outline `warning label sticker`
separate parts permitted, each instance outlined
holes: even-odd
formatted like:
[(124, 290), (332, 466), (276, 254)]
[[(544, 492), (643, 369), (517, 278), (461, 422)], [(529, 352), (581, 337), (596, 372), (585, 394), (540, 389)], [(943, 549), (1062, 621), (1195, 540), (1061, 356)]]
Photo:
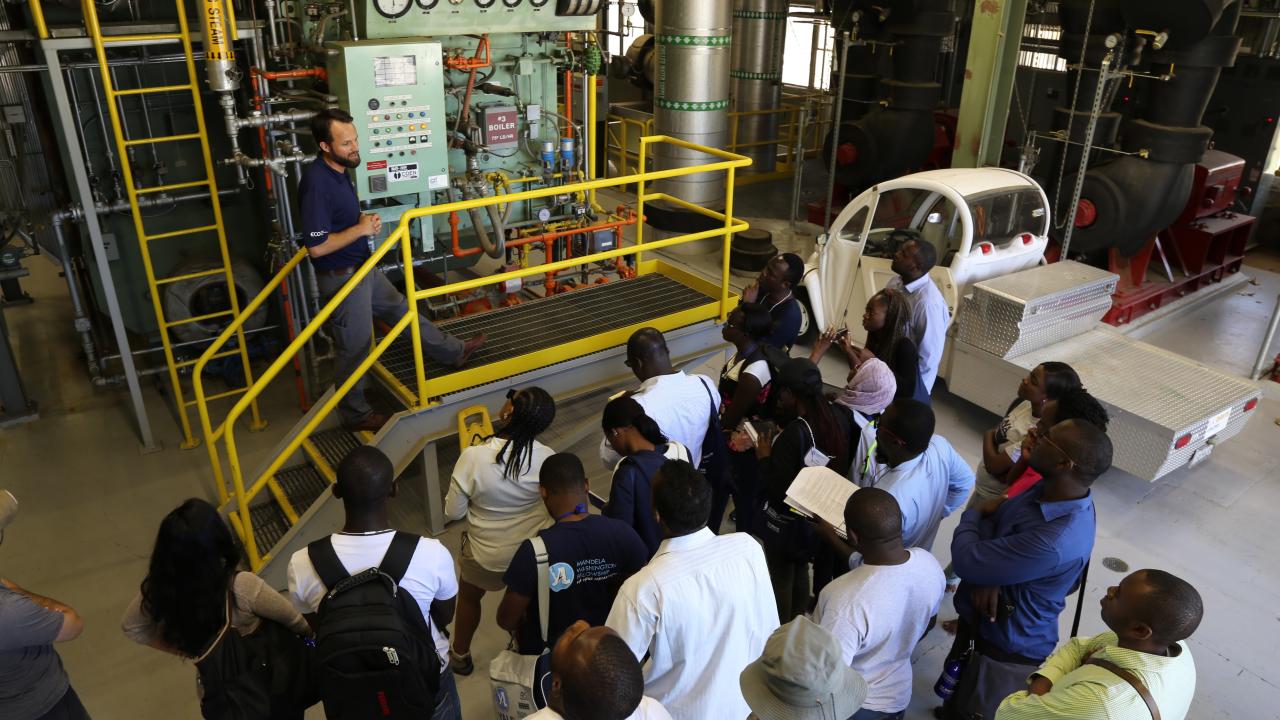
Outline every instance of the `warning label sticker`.
[(383, 170), (387, 168), (388, 164), (386, 160), (379, 160), (375, 161), (370, 161), (366, 163), (366, 171)]
[(415, 163), (392, 165), (388, 168), (389, 181), (396, 182), (415, 180), (419, 179), (419, 165)]

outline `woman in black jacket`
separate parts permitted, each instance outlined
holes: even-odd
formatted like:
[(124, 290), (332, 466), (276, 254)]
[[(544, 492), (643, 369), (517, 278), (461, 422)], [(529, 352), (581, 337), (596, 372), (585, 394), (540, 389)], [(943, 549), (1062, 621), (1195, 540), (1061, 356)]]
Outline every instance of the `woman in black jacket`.
[(808, 565), (815, 547), (809, 522), (790, 512), (785, 502), (787, 490), (800, 471), (806, 467), (824, 466), (844, 476), (849, 471), (853, 449), (850, 445), (852, 419), (849, 409), (831, 402), (825, 397), (822, 377), (816, 365), (807, 359), (795, 358), (783, 365), (773, 380), (773, 391), (776, 395), (776, 421), (782, 430), (761, 433), (754, 451), (760, 462), (761, 489), (765, 499), (765, 511), (760, 519), (763, 542), (781, 622), (785, 624), (807, 610), (811, 596)]
[(654, 420), (645, 414), (643, 407), (631, 397), (620, 397), (609, 402), (604, 409), (602, 425), (607, 443), (623, 458), (614, 468), (608, 501), (602, 510), (604, 515), (625, 522), (633, 527), (647, 546), (651, 557), (663, 538), (652, 508), (652, 480), (657, 471), (666, 461), (674, 459), (690, 461), (689, 451), (681, 444), (665, 437)]

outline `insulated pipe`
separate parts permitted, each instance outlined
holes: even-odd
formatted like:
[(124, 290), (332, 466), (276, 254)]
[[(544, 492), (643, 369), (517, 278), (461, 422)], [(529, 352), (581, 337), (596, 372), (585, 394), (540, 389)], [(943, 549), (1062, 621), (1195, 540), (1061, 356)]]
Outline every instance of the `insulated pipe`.
[(66, 220), (71, 219), (72, 213), (64, 210), (53, 214), (51, 220), (64, 274), (73, 308), (75, 329), (81, 336), (82, 349), (85, 354), (87, 367), (91, 378), (98, 378), (101, 374), (101, 368), (98, 362), (96, 348), (93, 337), (91, 322), (86, 312), (67, 243), (64, 234), (63, 224)]
[[(789, 3), (785, 0), (735, 0), (733, 14), (732, 68), (730, 72), (734, 109), (738, 113), (779, 109), (781, 102), (781, 71)], [(779, 134), (779, 114), (773, 113), (737, 117), (736, 143), (741, 149), (736, 151), (753, 159), (753, 164), (745, 170), (754, 173), (771, 173), (776, 167), (777, 144), (751, 145), (777, 139)]]
[(205, 50), (206, 71), (210, 89), (216, 92), (231, 92), (238, 89), (241, 73), (237, 66), (226, 10), (223, 0), (202, 0), (197, 10), (204, 21), (201, 25), (203, 42)]
[[(732, 4), (730, 0), (659, 0), (656, 11), (657, 67), (654, 102), (656, 134), (669, 136), (704, 146), (722, 148), (728, 144), (729, 73), (731, 61)], [(655, 189), (709, 209), (719, 209), (724, 203), (725, 175), (721, 172), (707, 172), (657, 181)], [(665, 144), (656, 144), (655, 149), (655, 169), (660, 170), (692, 166), (716, 161), (710, 155)]]

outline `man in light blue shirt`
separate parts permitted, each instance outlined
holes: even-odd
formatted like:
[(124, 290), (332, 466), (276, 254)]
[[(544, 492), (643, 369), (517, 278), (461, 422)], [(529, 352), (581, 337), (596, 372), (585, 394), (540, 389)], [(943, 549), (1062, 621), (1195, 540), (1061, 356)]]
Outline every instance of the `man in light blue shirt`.
[(918, 349), (920, 377), (926, 389), (931, 393), (936, 379), (945, 344), (945, 332), (950, 320), (950, 310), (943, 295), (929, 275), (936, 263), (936, 250), (932, 244), (920, 238), (919, 234), (910, 230), (895, 230), (890, 237), (901, 241), (890, 267), (898, 275), (886, 284), (886, 288), (904, 292), (912, 310), (908, 333)]
[[(934, 435), (935, 417), (929, 406), (911, 399), (900, 399), (889, 405), (878, 421), (863, 430), (852, 468), (852, 481), (861, 487), (879, 487), (894, 496), (902, 510), (904, 547), (918, 547), (931, 551), (941, 520), (963, 507), (974, 486), (975, 476), (968, 463), (962, 459), (945, 438)], [(855, 553), (850, 558), (850, 568), (861, 564), (861, 557)]]

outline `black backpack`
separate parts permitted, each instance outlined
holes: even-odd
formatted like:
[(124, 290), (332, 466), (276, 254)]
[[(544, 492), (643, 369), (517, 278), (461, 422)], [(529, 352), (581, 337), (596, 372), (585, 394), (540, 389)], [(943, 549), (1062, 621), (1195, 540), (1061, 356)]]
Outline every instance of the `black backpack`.
[(195, 660), (201, 692), (201, 714), (207, 720), (270, 720), (274, 718), (301, 717), (305, 709), (316, 702), (316, 693), (311, 681), (309, 647), (285, 625), (260, 617), (258, 630), (244, 638), (231, 626), (232, 600), (228, 591), (226, 624), (204, 653)]
[(308, 545), (308, 556), (328, 591), (320, 603), (316, 628), (317, 680), (328, 720), (373, 720), (377, 718), (429, 718), (434, 711), (440, 684), (441, 663), (428, 623), (415, 599), (399, 588), (420, 537), (397, 531), (380, 565), (353, 575), (347, 573), (327, 536)]

